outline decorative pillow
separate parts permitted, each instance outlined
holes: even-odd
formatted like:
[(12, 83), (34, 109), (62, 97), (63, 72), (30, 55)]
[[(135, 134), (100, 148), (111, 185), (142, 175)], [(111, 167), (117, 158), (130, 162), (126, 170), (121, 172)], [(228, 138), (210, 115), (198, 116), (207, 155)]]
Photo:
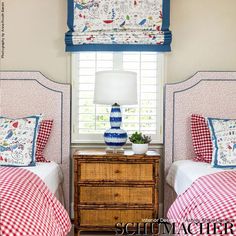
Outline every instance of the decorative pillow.
[(41, 116), (40, 115), (31, 116), (19, 119), (15, 119), (0, 117), (0, 165), (9, 166), (35, 166), (36, 139), (37, 140), (38, 129)]
[(223, 168), (232, 167), (236, 167), (236, 120), (222, 119), (211, 118), (207, 118), (208, 122), (208, 126), (210, 130), (211, 134), (212, 142), (213, 145), (212, 164), (213, 167)]
[(212, 145), (210, 132), (207, 124), (207, 120), (202, 116), (200, 115), (192, 114), (191, 119), (191, 129), (192, 139), (194, 150), (194, 151), (196, 155), (193, 159), (196, 161), (201, 162), (211, 163), (212, 159), (212, 155), (213, 149)]
[(43, 153), (45, 147), (47, 143), (52, 129), (53, 121), (54, 120), (43, 120), (40, 124), (40, 126), (37, 140), (36, 157), (36, 161), (39, 162), (51, 162), (44, 158)]

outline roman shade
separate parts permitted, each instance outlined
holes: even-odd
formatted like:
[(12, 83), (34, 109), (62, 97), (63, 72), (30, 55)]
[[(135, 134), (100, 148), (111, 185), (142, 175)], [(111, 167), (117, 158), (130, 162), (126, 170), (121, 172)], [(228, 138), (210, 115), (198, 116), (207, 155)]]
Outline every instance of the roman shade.
[(170, 0), (68, 0), (68, 25), (69, 31), (65, 34), (66, 51), (170, 51), (171, 33), (169, 30), (169, 22)]

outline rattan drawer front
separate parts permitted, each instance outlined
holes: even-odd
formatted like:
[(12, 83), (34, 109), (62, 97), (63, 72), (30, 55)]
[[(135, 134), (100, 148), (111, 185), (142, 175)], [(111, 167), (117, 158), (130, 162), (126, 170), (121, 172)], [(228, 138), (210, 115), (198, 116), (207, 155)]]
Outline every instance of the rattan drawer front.
[(116, 223), (121, 222), (121, 223), (136, 222), (142, 222), (142, 219), (150, 218), (149, 219), (153, 218), (152, 214), (152, 210), (81, 210), (81, 215), (80, 226), (102, 226), (100, 225), (107, 226), (112, 226), (114, 227)]
[(153, 188), (151, 187), (89, 187), (81, 186), (80, 189), (80, 203), (83, 204), (83, 203), (90, 204), (115, 204), (113, 203), (120, 204), (152, 204)]
[(81, 163), (81, 165), (80, 180), (85, 181), (140, 181), (152, 181), (153, 179), (153, 165), (151, 164), (122, 164), (116, 163), (118, 164), (108, 163)]

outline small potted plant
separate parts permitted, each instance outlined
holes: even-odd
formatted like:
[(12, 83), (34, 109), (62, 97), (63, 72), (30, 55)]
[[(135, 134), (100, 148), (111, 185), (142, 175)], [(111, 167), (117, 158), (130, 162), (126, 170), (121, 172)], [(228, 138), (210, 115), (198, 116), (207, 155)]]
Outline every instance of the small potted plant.
[(146, 135), (144, 135), (141, 133), (136, 132), (134, 133), (133, 133), (129, 139), (132, 143), (132, 149), (135, 154), (143, 154), (147, 152), (148, 150), (148, 146), (151, 141), (151, 137)]

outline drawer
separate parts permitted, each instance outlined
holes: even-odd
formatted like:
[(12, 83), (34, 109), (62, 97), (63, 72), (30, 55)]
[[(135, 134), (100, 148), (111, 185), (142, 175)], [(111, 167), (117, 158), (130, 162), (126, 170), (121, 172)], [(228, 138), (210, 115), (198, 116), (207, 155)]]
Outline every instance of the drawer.
[(114, 227), (116, 223), (121, 222), (119, 223), (134, 222), (142, 222), (142, 219), (151, 218), (153, 218), (152, 214), (152, 210), (81, 210), (80, 213), (80, 226), (110, 226)]
[(80, 186), (80, 203), (83, 204), (83, 203), (90, 204), (110, 204), (114, 203), (119, 204), (152, 204), (153, 192), (153, 188), (151, 187), (91, 187)]
[(80, 176), (80, 180), (85, 181), (117, 181), (115, 182), (122, 181), (153, 181), (153, 165), (151, 164), (130, 164), (108, 163), (81, 163)]

